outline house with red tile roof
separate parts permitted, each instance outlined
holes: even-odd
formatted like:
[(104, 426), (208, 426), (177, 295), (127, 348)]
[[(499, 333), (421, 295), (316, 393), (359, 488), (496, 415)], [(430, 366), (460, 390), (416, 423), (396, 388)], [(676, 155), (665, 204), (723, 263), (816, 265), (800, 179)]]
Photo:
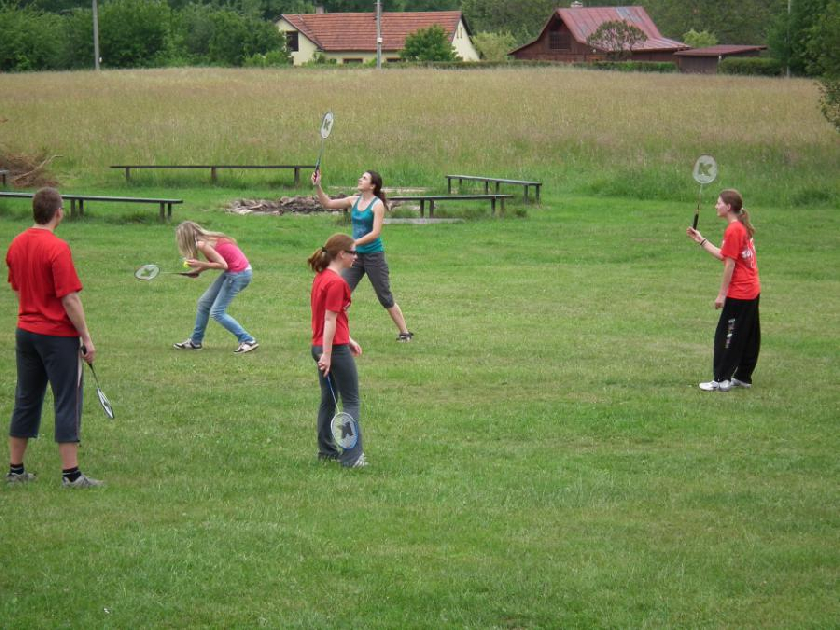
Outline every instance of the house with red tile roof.
[(646, 36), (646, 40), (633, 46), (629, 58), (638, 61), (674, 61), (674, 53), (691, 48), (686, 44), (663, 37), (642, 6), (616, 7), (584, 7), (574, 6), (569, 8), (559, 8), (554, 11), (536, 40), (513, 51), (509, 54), (518, 59), (544, 60), (566, 62), (582, 62), (604, 59), (609, 51), (594, 48), (587, 43), (587, 39), (605, 22), (622, 21), (641, 30)]
[[(277, 27), (286, 34), (287, 47), (296, 66), (310, 61), (319, 54), (340, 64), (361, 63), (376, 59), (377, 35), (375, 12), (367, 13), (339, 13), (283, 14), (277, 22)], [(406, 37), (418, 30), (437, 25), (444, 29), (457, 55), (466, 61), (476, 61), (480, 58), (470, 39), (470, 32), (460, 11), (382, 13), (381, 29), (382, 43), (382, 58), (384, 62), (400, 60), (399, 52), (404, 49)]]

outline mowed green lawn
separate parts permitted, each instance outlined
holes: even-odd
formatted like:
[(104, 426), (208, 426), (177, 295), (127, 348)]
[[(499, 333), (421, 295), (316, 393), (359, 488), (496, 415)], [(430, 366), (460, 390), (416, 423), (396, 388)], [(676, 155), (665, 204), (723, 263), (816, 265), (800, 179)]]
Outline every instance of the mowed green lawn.
[[(146, 284), (131, 276), (136, 265), (151, 262), (178, 269), (173, 225), (130, 222), (137, 209), (90, 208), (88, 220), (64, 223), (58, 234), (70, 242), (83, 283), (85, 309), (98, 351), (97, 372), (118, 416), (107, 421), (87, 387), (82, 468), (109, 485), (91, 492), (62, 491), (49, 400), (40, 439), (31, 445), (26, 464), (39, 480), (0, 492), (0, 624), (12, 627), (698, 627), (831, 627), (839, 620), (840, 532), (838, 451), (840, 316), (840, 218), (831, 202), (800, 208), (751, 201), (762, 281), (762, 351), (752, 390), (704, 395), (696, 384), (709, 378), (720, 266), (683, 235), (694, 211), (696, 188), (688, 184), (683, 202), (571, 194), (557, 178), (539, 208), (511, 204), (505, 218), (476, 217), (461, 225), (386, 226), (385, 236), (394, 292), (416, 337), (412, 344), (396, 344), (395, 331), (366, 280), (354, 295), (350, 328), (365, 350), (358, 362), (369, 468), (353, 472), (317, 462), (314, 426), (319, 393), (309, 350), (308, 255), (334, 232), (349, 229), (334, 216), (233, 216), (219, 210), (231, 198), (287, 194), (259, 177), (213, 188), (198, 175), (128, 188), (94, 158), (61, 175), (99, 192), (178, 195), (187, 201), (174, 214), (235, 235), (255, 267), (254, 281), (230, 310), (261, 342), (258, 351), (238, 357), (233, 339), (212, 322), (202, 352), (184, 353), (170, 348), (192, 330), (195, 300), (210, 280), (162, 276)], [(14, 388), (14, 295), (6, 289), (0, 297), (0, 422), (8, 421)], [(0, 248), (29, 225), (24, 200), (1, 205)], [(712, 217), (713, 191), (706, 190), (700, 230), (718, 244), (724, 227)], [(345, 178), (333, 183), (352, 184), (353, 155), (340, 153)], [(819, 180), (814, 171), (793, 183), (804, 190)], [(452, 74), (429, 82), (442, 91)], [(836, 146), (820, 149), (836, 161)], [(657, 160), (644, 175), (655, 180)]]

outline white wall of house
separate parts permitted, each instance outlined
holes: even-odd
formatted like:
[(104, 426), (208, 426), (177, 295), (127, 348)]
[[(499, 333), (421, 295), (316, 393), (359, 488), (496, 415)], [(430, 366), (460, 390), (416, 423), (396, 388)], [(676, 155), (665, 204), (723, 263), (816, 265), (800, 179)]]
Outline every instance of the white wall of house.
[[(302, 33), (298, 31), (298, 47), (298, 51), (290, 53), (293, 60), (293, 64), (297, 66), (301, 65), (312, 59), (318, 51), (318, 47)], [(277, 23), (278, 30), (285, 33), (297, 31), (289, 22), (281, 18)]]
[(465, 61), (479, 61), (479, 54), (471, 41), (464, 26), (463, 21), (460, 21), (456, 30), (453, 42), (453, 46), (457, 55)]

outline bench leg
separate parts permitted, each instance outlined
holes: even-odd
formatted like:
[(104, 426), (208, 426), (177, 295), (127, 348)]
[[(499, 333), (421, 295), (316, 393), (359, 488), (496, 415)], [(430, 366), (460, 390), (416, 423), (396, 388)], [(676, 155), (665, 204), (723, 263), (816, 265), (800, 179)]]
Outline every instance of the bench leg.
[(491, 209), (491, 216), (495, 216), (496, 201), (496, 197), (492, 197), (491, 199), (490, 197)]
[(84, 216), (84, 199), (80, 199), (79, 202), (79, 216), (82, 217)]
[(300, 183), (300, 169), (296, 167), (295, 169), (294, 167), (294, 185), (296, 188), (299, 187)]
[(535, 196), (537, 204), (540, 204), (540, 184), (535, 185)]
[(70, 214), (71, 218), (75, 217), (76, 213), (76, 201), (75, 199), (71, 199), (71, 207)]
[(217, 170), (215, 167), (211, 167), (211, 182), (216, 183), (217, 181)]
[(129, 182), (130, 180), (130, 168), (125, 168), (125, 174), (126, 182)]
[(424, 216), (425, 210), (425, 200), (421, 199), (420, 202), (420, 208), (421, 218), (425, 217)]
[(489, 194), (489, 182), (484, 182), (485, 188), (485, 194)]
[(434, 216), (434, 210), (435, 202), (432, 198), (430, 201), (429, 216), (431, 220)]
[(162, 223), (165, 219), (165, 205), (167, 205), (163, 202), (159, 202), (159, 218)]
[[(448, 186), (448, 194), (452, 194), (452, 182), (451, 178), (447, 178)], [(4, 184), (5, 182), (5, 175), (4, 177)]]
[(7, 177), (5, 172), (1, 172), (3, 173), (0, 173), (0, 178), (2, 178), (2, 184), (5, 188), (7, 184)]

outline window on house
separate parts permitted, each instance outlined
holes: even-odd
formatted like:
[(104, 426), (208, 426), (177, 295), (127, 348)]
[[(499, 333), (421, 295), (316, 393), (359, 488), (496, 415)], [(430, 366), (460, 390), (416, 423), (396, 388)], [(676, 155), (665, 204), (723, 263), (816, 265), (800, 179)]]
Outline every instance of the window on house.
[(285, 33), (286, 37), (286, 48), (288, 52), (298, 52), (299, 48), (299, 33), (296, 31), (288, 31)]
[(551, 50), (571, 50), (571, 35), (569, 31), (557, 30), (549, 31), (549, 46)]
[(341, 63), (348, 64), (359, 64), (363, 63), (363, 59), (361, 58), (343, 58)]

